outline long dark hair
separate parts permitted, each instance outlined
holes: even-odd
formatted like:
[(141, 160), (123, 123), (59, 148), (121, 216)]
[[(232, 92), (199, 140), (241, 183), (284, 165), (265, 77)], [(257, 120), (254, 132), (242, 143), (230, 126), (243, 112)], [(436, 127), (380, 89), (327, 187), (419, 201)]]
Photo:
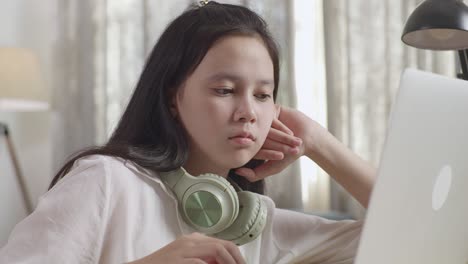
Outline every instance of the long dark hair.
[[(265, 21), (254, 12), (245, 7), (226, 4), (220, 4), (212, 1), (201, 7), (193, 5), (173, 21), (165, 30), (154, 47), (146, 62), (144, 69), (126, 109), (110, 139), (105, 145), (88, 149), (80, 152), (67, 161), (54, 177), (50, 185), (49, 189), (68, 173), (76, 160), (86, 156), (96, 154), (120, 157), (133, 162), (145, 168), (155, 171), (168, 171), (173, 170), (184, 165), (188, 158), (189, 150), (186, 133), (182, 126), (172, 116), (170, 110), (170, 103), (177, 90), (200, 63), (214, 42), (225, 36), (236, 34), (257, 36), (262, 39), (272, 60), (274, 68), (274, 98), (276, 99), (279, 80), (279, 56), (277, 46), (268, 29)], [(264, 180), (251, 183), (244, 178), (237, 175), (231, 169), (228, 178), (238, 184), (242, 189), (264, 194)], [(263, 161), (252, 160), (244, 166), (253, 168)]]

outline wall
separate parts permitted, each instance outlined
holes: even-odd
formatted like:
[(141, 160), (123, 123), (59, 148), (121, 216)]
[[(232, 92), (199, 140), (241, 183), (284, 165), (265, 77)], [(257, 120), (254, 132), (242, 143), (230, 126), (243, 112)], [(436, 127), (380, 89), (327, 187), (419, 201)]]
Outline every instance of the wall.
[[(0, 46), (20, 47), (32, 49), (39, 57), (44, 77), (49, 88), (51, 87), (54, 63), (53, 55), (57, 40), (58, 25), (57, 20), (57, 0), (38, 1), (26, 0), (17, 0), (13, 1), (2, 1), (0, 11)], [(46, 191), (53, 173), (52, 164), (52, 138), (51, 133), (53, 124), (57, 118), (53, 111), (36, 113), (12, 113), (0, 112), (0, 121), (8, 124), (10, 132), (23, 173), (26, 179), (26, 185), (35, 206), (40, 195)], [(4, 244), (14, 225), (26, 216), (26, 212), (24, 206), (15, 177), (9, 154), (6, 148), (4, 137), (0, 137), (0, 214), (1, 218), (0, 225), (0, 247)]]

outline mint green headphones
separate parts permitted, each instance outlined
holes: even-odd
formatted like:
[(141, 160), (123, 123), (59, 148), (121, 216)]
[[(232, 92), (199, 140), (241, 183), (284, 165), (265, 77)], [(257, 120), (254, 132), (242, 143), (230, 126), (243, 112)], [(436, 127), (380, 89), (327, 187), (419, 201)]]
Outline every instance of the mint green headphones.
[(266, 205), (257, 194), (251, 192), (239, 190), (237, 193), (233, 186), (223, 177), (213, 174), (208, 173), (195, 177), (186, 172), (184, 168), (181, 168), (170, 172), (160, 173), (161, 179), (170, 187), (177, 197), (179, 206), (179, 210), (186, 223), (198, 231), (205, 234), (218, 238), (231, 241), (239, 245), (243, 245), (257, 238), (261, 233), (266, 223), (267, 213)]

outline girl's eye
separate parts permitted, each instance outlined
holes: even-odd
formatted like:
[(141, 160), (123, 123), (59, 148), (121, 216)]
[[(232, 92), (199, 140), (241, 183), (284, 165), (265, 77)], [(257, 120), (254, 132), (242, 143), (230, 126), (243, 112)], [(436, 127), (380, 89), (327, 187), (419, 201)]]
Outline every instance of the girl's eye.
[(261, 101), (266, 101), (271, 98), (271, 95), (267, 94), (259, 94), (254, 96)]
[(217, 94), (222, 95), (229, 95), (227, 94), (233, 93), (233, 89), (229, 88), (217, 88), (219, 89), (214, 89)]

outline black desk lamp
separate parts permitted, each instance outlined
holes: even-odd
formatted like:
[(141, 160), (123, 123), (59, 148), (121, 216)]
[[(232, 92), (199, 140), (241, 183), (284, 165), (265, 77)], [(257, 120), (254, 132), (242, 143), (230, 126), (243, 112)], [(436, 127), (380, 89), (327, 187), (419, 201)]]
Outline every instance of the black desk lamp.
[(458, 77), (468, 81), (468, 7), (464, 4), (462, 0), (426, 0), (419, 5), (409, 17), (404, 28), (402, 36), (402, 41), (406, 44), (420, 49), (441, 50), (458, 50), (462, 73), (458, 73)]

